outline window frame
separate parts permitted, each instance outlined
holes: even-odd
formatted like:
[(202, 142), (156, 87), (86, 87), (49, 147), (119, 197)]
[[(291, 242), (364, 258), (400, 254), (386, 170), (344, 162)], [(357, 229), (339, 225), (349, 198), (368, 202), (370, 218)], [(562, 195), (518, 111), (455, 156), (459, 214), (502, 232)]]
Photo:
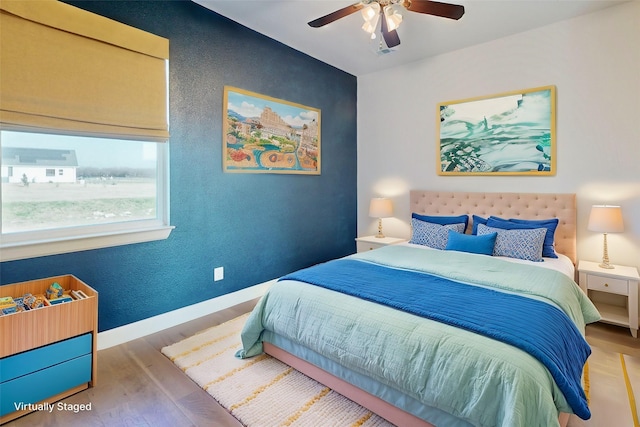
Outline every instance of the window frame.
[(168, 143), (157, 143), (156, 198), (156, 219), (137, 220), (73, 227), (64, 227), (42, 230), (1, 234), (0, 245), (0, 262), (88, 250), (167, 239), (175, 227), (170, 225), (169, 174), (169, 154)]

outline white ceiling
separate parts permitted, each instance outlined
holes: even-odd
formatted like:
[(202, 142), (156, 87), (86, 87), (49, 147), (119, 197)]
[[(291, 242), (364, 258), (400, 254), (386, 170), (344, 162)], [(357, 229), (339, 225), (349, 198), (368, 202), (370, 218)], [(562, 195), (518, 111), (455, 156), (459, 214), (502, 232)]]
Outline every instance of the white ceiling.
[(465, 15), (458, 21), (407, 11), (403, 11), (403, 21), (398, 32), (402, 44), (394, 52), (379, 56), (371, 50), (368, 35), (361, 28), (363, 20), (359, 12), (343, 18), (320, 28), (309, 28), (307, 22), (354, 3), (356, 0), (294, 0), (282, 1), (260, 0), (251, 1), (239, 0), (192, 0), (197, 3), (247, 27), (349, 73), (358, 76), (374, 72), (536, 28), (622, 3), (629, 0), (474, 0), (450, 1), (465, 6)]

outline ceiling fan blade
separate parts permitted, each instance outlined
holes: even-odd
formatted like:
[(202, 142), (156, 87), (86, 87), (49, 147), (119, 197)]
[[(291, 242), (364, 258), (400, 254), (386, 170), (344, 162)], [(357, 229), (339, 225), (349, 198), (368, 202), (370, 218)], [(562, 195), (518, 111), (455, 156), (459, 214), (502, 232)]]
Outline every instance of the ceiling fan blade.
[(308, 25), (314, 28), (318, 28), (323, 26), (361, 10), (365, 6), (361, 3), (357, 3), (335, 11), (322, 17), (316, 19), (312, 21), (308, 22)]
[(387, 22), (385, 18), (384, 14), (381, 10), (381, 17), (380, 15), (381, 25), (381, 31), (386, 44), (388, 48), (392, 48), (400, 44), (400, 40), (396, 30), (389, 31), (388, 28)]
[(448, 18), (456, 20), (460, 19), (465, 14), (464, 6), (427, 0), (404, 0), (403, 6), (410, 11), (427, 14)]

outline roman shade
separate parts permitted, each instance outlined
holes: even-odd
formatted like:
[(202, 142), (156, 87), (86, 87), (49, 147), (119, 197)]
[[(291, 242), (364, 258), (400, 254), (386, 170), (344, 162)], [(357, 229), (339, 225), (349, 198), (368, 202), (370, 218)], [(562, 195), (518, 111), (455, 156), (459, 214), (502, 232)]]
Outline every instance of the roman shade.
[(169, 40), (55, 0), (9, 0), (0, 2), (0, 125), (6, 130), (25, 130), (164, 142), (169, 138), (167, 81), (169, 50)]

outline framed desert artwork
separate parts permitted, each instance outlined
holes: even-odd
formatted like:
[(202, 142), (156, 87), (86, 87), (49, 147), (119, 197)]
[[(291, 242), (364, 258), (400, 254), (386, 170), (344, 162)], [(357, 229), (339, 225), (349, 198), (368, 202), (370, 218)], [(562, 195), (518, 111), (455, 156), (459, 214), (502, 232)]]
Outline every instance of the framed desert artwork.
[(320, 110), (314, 108), (225, 85), (224, 91), (223, 134), (223, 168), (225, 172), (249, 173), (320, 174), (321, 166)]
[(437, 144), (436, 167), (438, 175), (556, 175), (556, 86), (546, 86), (494, 95), (440, 103), (437, 108)]

